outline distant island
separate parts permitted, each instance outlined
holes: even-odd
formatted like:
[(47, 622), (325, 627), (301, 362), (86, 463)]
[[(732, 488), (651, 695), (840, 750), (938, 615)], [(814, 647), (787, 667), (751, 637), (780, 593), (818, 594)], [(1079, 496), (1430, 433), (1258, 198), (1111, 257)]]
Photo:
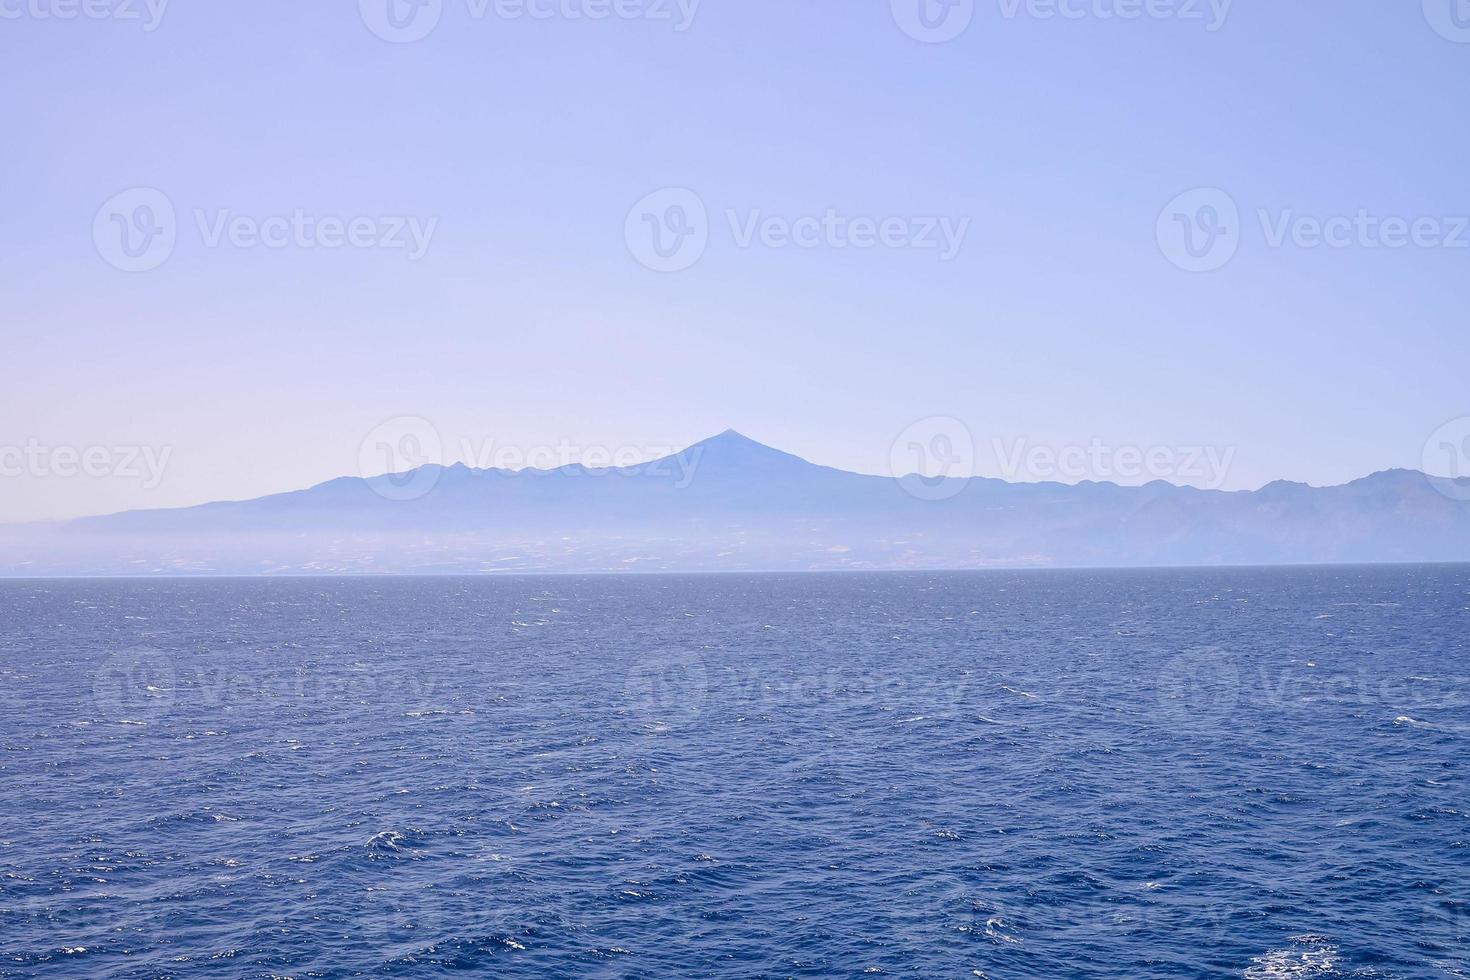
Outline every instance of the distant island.
[(1279, 482), (1251, 492), (1202, 490), (1158, 481), (1134, 488), (1107, 483), (1014, 483), (986, 477), (952, 481), (933, 494), (930, 483), (853, 473), (818, 465), (728, 431), (664, 459), (622, 469), (507, 470), (431, 465), (403, 474), (340, 478), (297, 492), (176, 509), (135, 511), (62, 523), (0, 527), (0, 574), (8, 576), (317, 574), (946, 569), (1470, 561), (1470, 504), (1417, 471), (1388, 470), (1334, 488)]

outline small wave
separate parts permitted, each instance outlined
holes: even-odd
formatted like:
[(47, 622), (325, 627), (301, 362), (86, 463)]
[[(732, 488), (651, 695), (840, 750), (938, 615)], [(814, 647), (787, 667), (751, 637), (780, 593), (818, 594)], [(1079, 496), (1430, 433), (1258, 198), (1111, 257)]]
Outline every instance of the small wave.
[(1292, 945), (1286, 948), (1269, 951), (1253, 958), (1252, 964), (1244, 973), (1245, 980), (1306, 980), (1337, 975), (1338, 947), (1322, 936), (1304, 935), (1290, 938)]
[(384, 831), (376, 834), (366, 842), (365, 847), (370, 849), (377, 848), (383, 848), (395, 850), (399, 849), (399, 843), (405, 837), (397, 831)]
[(394, 830), (380, 832), (372, 836), (362, 847), (371, 859), (376, 860), (385, 857), (403, 855), (414, 856), (413, 841), (408, 834)]
[(1019, 944), (1022, 940), (1004, 932), (1003, 928), (1006, 924), (1001, 918), (991, 918), (986, 920), (985, 935), (989, 938), (1005, 944)]

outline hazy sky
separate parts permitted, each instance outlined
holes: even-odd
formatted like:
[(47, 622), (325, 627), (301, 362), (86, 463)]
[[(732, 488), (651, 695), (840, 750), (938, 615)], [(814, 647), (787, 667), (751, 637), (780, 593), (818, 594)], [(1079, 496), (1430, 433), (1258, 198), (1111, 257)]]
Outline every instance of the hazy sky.
[(919, 419), (956, 418), (973, 442), (976, 472), (1045, 479), (1020, 451), (1093, 447), (1088, 466), (1133, 446), (1179, 468), (1203, 446), (1230, 460), (1224, 486), (1250, 489), (1280, 477), (1329, 484), (1392, 466), (1420, 467), (1431, 433), (1470, 412), (1470, 229), (1470, 137), (1463, 103), (1470, 77), (1470, 13), (1444, 0), (1236, 0), (982, 0), (947, 11), (937, 0), (701, 0), (423, 0), (361, 0), (171, 0), (0, 0), (1, 315), (7, 367), (0, 414), (0, 520), (27, 520), (267, 494), (358, 471), (364, 441), (385, 419), (419, 416), (440, 434), (447, 458), (549, 447), (657, 450), (730, 428), (823, 463), (885, 473), (896, 437)]

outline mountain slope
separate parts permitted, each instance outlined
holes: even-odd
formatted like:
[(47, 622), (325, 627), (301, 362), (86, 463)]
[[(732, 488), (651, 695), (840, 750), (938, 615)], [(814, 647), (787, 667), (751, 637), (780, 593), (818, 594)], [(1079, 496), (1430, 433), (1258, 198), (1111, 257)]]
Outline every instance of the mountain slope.
[(822, 467), (728, 431), (661, 460), (625, 469), (592, 470), (580, 466), (518, 471), (431, 466), (392, 476), (335, 479), (309, 489), (248, 500), (84, 519), (56, 527), (0, 532), (0, 572), (7, 574), (72, 574), (686, 570), (1240, 564), (1470, 560), (1470, 503), (1457, 501), (1421, 473), (1388, 470), (1336, 488), (1277, 482), (1254, 492), (1205, 491), (1158, 482), (1135, 488), (1106, 483), (1022, 484), (979, 478), (945, 486), (953, 495), (935, 501), (908, 482)]

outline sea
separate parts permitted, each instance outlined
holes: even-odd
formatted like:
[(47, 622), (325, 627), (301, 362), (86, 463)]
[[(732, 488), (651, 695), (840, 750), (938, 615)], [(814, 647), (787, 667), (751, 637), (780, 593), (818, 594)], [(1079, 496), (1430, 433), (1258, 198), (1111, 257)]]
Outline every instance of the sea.
[(0, 581), (0, 977), (181, 978), (511, 977), (1412, 978), (1470, 975), (1470, 565), (1103, 571), (360, 578), (23, 580)]

